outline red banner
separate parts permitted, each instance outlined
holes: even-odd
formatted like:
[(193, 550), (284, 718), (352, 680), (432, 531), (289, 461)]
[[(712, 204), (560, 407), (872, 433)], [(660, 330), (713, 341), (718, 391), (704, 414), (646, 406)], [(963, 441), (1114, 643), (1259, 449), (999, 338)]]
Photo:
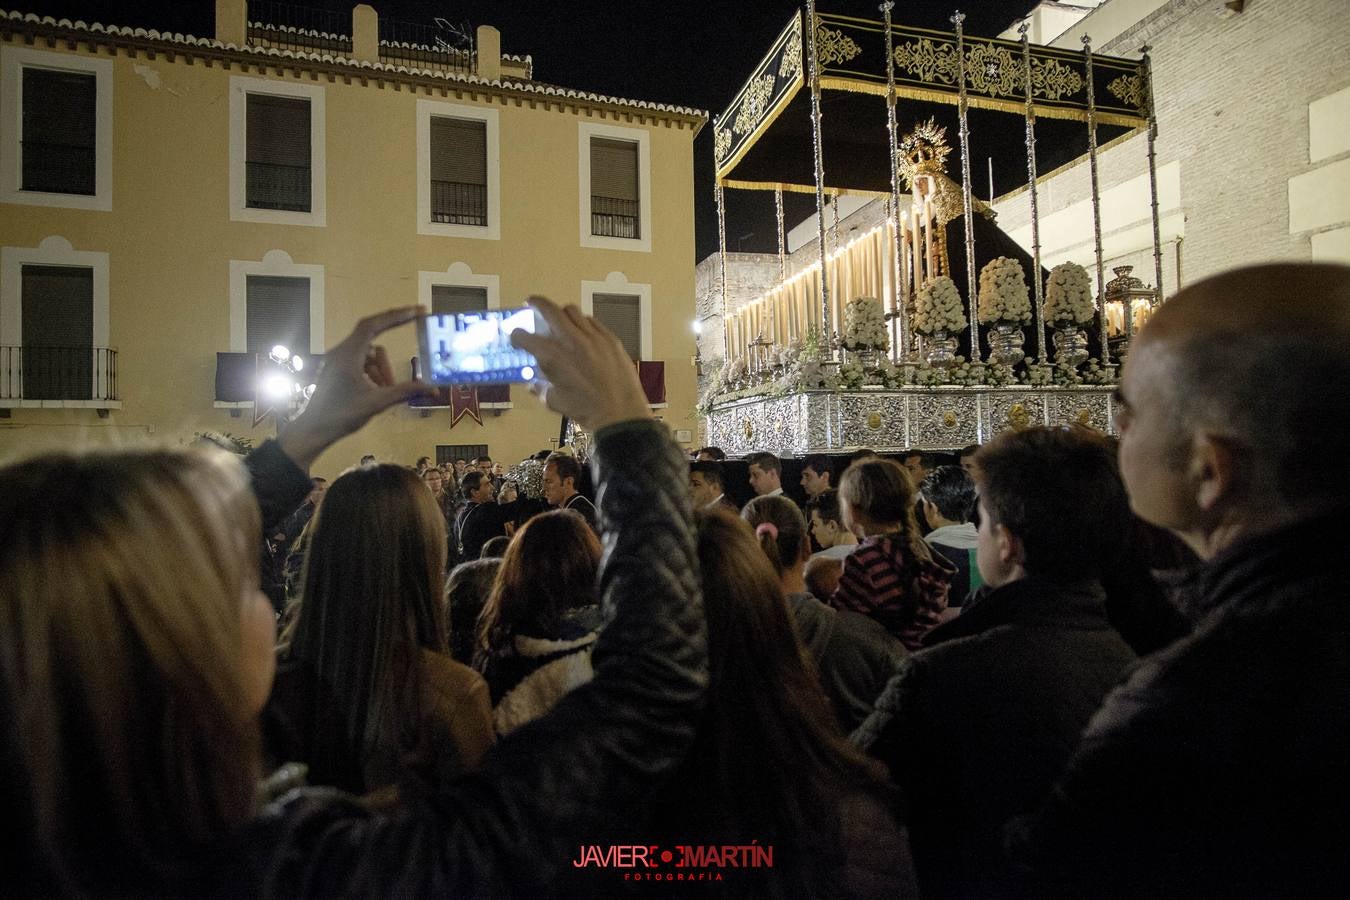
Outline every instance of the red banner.
[(466, 413), (481, 426), (482, 424), (477, 387), (457, 386), (450, 387), (450, 395), (452, 414), (450, 426), (452, 429)]

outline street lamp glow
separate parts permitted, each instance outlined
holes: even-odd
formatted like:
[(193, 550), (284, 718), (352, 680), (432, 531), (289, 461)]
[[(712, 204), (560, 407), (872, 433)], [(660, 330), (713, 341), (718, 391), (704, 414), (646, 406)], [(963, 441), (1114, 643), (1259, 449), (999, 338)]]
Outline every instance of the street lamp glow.
[(273, 361), (284, 364), (291, 356), (289, 349), (286, 346), (278, 344), (273, 347), (270, 352), (270, 357)]
[(292, 382), (282, 374), (274, 374), (267, 377), (263, 384), (264, 393), (270, 398), (277, 401), (285, 400), (291, 395)]
[(697, 335), (701, 335), (703, 329), (703, 325), (701, 320), (694, 320), (692, 323), (692, 328), (693, 332)]

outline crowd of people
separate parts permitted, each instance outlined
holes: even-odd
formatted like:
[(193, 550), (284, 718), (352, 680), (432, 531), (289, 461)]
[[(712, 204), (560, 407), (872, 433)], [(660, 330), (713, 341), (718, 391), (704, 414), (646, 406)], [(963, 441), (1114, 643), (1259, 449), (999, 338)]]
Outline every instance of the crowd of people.
[[(309, 408), (243, 462), (213, 448), (81, 451), (37, 457), (0, 469), (0, 701), (7, 712), (0, 781), (12, 828), (2, 849), (8, 889), (22, 895), (323, 896), (335, 895), (609, 896), (623, 892), (788, 897), (1301, 897), (1342, 893), (1350, 869), (1350, 608), (1339, 528), (1350, 508), (1344, 456), (1350, 451), (1350, 268), (1304, 264), (1254, 267), (1201, 280), (1164, 304), (1135, 341), (1115, 401), (1117, 440), (1083, 428), (1024, 428), (956, 452), (729, 459), (715, 446), (684, 454), (652, 414), (622, 345), (590, 317), (533, 297), (549, 333), (512, 338), (540, 360), (540, 398), (593, 434), (591, 458), (541, 452), (538, 489), (515, 483), (489, 458), (403, 465), (367, 458), (329, 483), (306, 473), (321, 452), (421, 386), (396, 382), (377, 336), (419, 315), (415, 307), (370, 317), (328, 355)], [(677, 870), (660, 848), (697, 852)]]

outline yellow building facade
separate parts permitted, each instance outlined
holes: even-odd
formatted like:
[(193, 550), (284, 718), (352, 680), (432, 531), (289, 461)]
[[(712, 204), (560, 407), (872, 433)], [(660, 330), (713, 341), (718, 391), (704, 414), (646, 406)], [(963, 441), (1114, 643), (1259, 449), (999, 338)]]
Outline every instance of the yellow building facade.
[[(258, 442), (276, 432), (275, 415), (255, 426), (251, 400), (220, 398), (218, 354), (262, 352), (280, 334), (297, 355), (320, 354), (372, 311), (418, 302), (444, 310), (465, 303), (507, 308), (533, 293), (619, 315), (635, 359), (664, 362), (666, 401), (657, 411), (673, 429), (695, 434), (693, 140), (707, 118), (701, 111), (588, 94), (533, 82), (529, 60), (501, 55), (495, 29), (479, 28), (472, 51), (443, 51), (385, 40), (375, 11), (363, 5), (352, 11), (350, 38), (250, 24), (242, 1), (219, 0), (215, 40), (0, 13), (0, 456), (9, 457), (82, 442), (191, 441), (198, 432), (225, 432)], [(557, 440), (560, 421), (518, 385), (511, 388), (511, 408), (484, 409), (481, 426), (467, 416), (451, 429), (449, 409), (394, 408), (323, 456), (314, 472), (332, 476), (367, 453), (399, 463), (476, 446), (508, 464)], [(407, 375), (417, 342), (411, 326), (388, 335), (385, 343), (398, 373)], [(468, 164), (452, 150), (470, 147)]]

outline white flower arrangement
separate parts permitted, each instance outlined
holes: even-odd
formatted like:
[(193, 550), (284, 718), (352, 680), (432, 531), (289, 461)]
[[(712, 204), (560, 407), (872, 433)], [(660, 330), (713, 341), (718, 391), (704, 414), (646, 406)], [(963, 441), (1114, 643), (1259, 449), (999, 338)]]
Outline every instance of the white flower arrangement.
[(873, 297), (859, 297), (849, 302), (844, 308), (844, 326), (843, 345), (846, 350), (873, 350), (884, 351), (888, 349), (889, 343), (883, 308), (880, 300)]
[(729, 382), (737, 381), (745, 377), (748, 370), (748, 366), (745, 357), (737, 357), (729, 362), (724, 369), (724, 381)]
[(966, 327), (967, 321), (958, 289), (950, 277), (939, 276), (927, 282), (917, 295), (915, 304), (914, 327), (917, 334), (932, 335), (939, 331), (959, 332)]
[(1044, 309), (1045, 320), (1053, 325), (1060, 327), (1084, 324), (1092, 320), (1095, 312), (1089, 275), (1084, 267), (1072, 262), (1066, 262), (1053, 267), (1047, 281)]
[(854, 362), (847, 362), (840, 366), (838, 376), (840, 383), (845, 389), (854, 390), (862, 387), (867, 380), (867, 372), (861, 364)]
[(979, 276), (978, 320), (983, 324), (994, 323), (1024, 325), (1031, 321), (1032, 313), (1029, 295), (1021, 263), (1014, 258), (998, 257), (985, 266)]
[(781, 380), (782, 393), (791, 393), (799, 391), (820, 390), (839, 390), (840, 380), (838, 373), (824, 366), (822, 361), (813, 355), (803, 353), (798, 358), (795, 365)]

